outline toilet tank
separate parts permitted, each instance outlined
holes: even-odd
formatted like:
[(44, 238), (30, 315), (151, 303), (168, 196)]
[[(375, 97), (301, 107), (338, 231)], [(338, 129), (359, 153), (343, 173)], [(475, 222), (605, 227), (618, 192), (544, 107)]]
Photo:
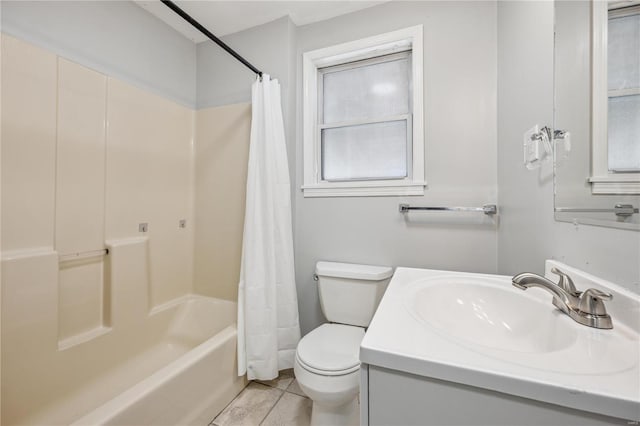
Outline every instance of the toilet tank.
[(328, 321), (333, 322), (364, 327), (368, 327), (393, 273), (393, 268), (389, 267), (331, 262), (317, 262), (315, 272), (318, 278), (319, 296), (322, 310)]

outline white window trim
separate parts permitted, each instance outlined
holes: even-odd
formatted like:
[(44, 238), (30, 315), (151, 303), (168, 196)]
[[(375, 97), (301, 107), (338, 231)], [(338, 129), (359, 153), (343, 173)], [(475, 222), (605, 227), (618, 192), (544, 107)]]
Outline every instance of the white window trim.
[[(372, 196), (400, 196), (423, 195), (425, 186), (423, 110), (423, 29), (420, 25), (396, 31), (312, 51), (303, 54), (303, 150), (304, 181), (302, 188), (305, 197)], [(320, 174), (320, 144), (318, 128), (318, 69), (330, 66), (408, 50), (412, 50), (412, 68), (413, 100), (411, 144), (411, 174), (408, 179), (375, 180), (330, 182), (322, 181)]]
[[(623, 194), (627, 195), (640, 194), (640, 173), (611, 173), (608, 169), (608, 103), (607, 54), (608, 32), (608, 11), (609, 1), (592, 0), (592, 38), (593, 44), (592, 77), (592, 175), (589, 179), (593, 194)], [(627, 1), (625, 5), (631, 5)]]

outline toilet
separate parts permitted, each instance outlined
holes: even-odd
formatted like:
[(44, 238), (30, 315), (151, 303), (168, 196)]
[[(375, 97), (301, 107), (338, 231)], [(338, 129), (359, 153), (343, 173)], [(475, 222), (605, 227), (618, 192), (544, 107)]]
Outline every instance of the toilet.
[(360, 371), (359, 348), (362, 340), (393, 273), (393, 269), (388, 267), (328, 262), (317, 262), (315, 271), (318, 281), (318, 288), (322, 311), (329, 322), (321, 325), (303, 337), (298, 344), (294, 365), (294, 372), (300, 387), (313, 402), (311, 421), (311, 426), (320, 426), (359, 425), (359, 409), (357, 397), (359, 392)]

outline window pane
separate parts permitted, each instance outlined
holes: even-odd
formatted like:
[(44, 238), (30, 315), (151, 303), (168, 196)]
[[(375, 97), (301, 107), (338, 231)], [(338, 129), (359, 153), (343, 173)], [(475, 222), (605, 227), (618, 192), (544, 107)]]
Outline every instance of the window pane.
[(608, 90), (616, 90), (640, 87), (640, 14), (628, 16), (608, 20)]
[(610, 171), (625, 171), (640, 170), (640, 95), (634, 95), (632, 96), (626, 96), (609, 98), (608, 117), (608, 166)]
[(334, 123), (362, 119), (378, 118), (409, 113), (410, 103), (409, 93), (410, 89), (411, 70), (409, 56), (387, 62), (373, 64), (345, 70), (324, 73), (323, 82), (323, 123)]
[(396, 121), (325, 129), (321, 131), (322, 149), (322, 179), (330, 181), (402, 178), (407, 177), (407, 120)]

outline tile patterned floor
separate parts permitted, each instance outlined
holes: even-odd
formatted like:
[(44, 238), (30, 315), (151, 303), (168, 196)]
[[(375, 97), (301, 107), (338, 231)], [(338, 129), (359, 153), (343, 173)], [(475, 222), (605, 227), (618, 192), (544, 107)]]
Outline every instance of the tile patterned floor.
[(305, 426), (310, 425), (310, 419), (312, 402), (299, 387), (291, 369), (282, 372), (278, 378), (270, 381), (258, 381), (252, 382), (211, 422), (210, 426)]

